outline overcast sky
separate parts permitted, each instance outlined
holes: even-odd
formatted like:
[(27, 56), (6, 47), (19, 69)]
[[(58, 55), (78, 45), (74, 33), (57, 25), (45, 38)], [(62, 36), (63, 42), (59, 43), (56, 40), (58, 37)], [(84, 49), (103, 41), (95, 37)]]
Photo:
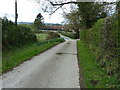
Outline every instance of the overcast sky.
[[(43, 9), (41, 8), (43, 3), (38, 4), (35, 0), (17, 0), (18, 2), (18, 22), (34, 22), (35, 18), (36, 17), (38, 13), (42, 13), (42, 14), (44, 18), (45, 23), (61, 23), (64, 19), (62, 15), (63, 10), (61, 9), (59, 10), (55, 13), (51, 15), (48, 15), (51, 13), (45, 13), (41, 10)], [(8, 19), (14, 21), (14, 16), (15, 18), (14, 12), (15, 14), (15, 0), (1, 0), (0, 5), (0, 17), (7, 16)], [(66, 6), (68, 10), (71, 9), (67, 6)], [(44, 4), (45, 6), (45, 3)]]
[[(50, 6), (49, 5), (49, 3), (45, 2), (44, 1), (46, 0), (41, 0), (41, 2), (39, 4), (36, 2), (40, 0), (17, 0), (18, 2), (18, 22), (34, 22), (35, 18), (36, 17), (38, 13), (42, 13), (42, 14), (44, 18), (45, 23), (60, 23), (64, 21), (63, 15), (61, 14), (63, 14), (63, 10), (61, 9), (57, 10), (56, 13), (55, 13), (51, 15), (48, 15), (51, 13), (47, 13), (43, 12), (42, 7), (46, 7), (44, 5)], [(7, 16), (8, 19), (14, 21), (15, 13), (14, 15), (15, 11), (15, 0), (1, 0), (0, 3), (0, 17)], [(70, 11), (70, 5), (66, 5), (62, 8), (66, 8), (64, 10), (68, 12)], [(65, 1), (70, 1), (68, 0), (62, 0)]]

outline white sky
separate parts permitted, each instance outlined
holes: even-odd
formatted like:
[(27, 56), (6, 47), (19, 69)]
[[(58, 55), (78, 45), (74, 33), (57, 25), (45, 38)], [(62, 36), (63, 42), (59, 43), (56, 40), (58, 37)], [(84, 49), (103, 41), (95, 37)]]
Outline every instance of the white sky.
[[(38, 13), (42, 13), (42, 14), (44, 18), (44, 22), (47, 23), (59, 23), (63, 22), (64, 19), (62, 13), (63, 15), (63, 10), (61, 9), (57, 10), (56, 13), (55, 13), (50, 16), (49, 14), (51, 13), (44, 13), (42, 10), (42, 6), (43, 8), (45, 4), (49, 4), (44, 2), (46, 0), (41, 0), (40, 4), (39, 5), (36, 1), (38, 0), (17, 0), (18, 2), (18, 22), (34, 22), (35, 18), (36, 17)], [(15, 0), (0, 0), (0, 17), (7, 16), (8, 19), (14, 21), (14, 18), (15, 14), (14, 16), (15, 10)], [(65, 5), (64, 8), (68, 10), (64, 10), (68, 12), (70, 11), (70, 5)], [(68, 1), (70, 0), (66, 0), (64, 1)], [(56, 0), (52, 0), (54, 1)], [(61, 0), (63, 1), (65, 0)]]
[[(62, 9), (61, 9), (57, 11), (55, 11), (57, 12), (51, 15), (52, 16), (48, 15), (51, 13), (45, 13), (41, 10), (41, 6), (43, 6), (39, 4), (34, 0), (17, 0), (18, 2), (18, 22), (34, 22), (35, 18), (36, 17), (38, 13), (42, 13), (42, 14), (44, 18), (44, 22), (47, 23), (61, 23), (64, 19), (61, 14), (62, 14), (63, 10), (62, 12)], [(7, 16), (8, 19), (14, 21), (15, 14), (14, 16), (15, 10), (15, 0), (1, 0), (0, 3), (0, 17)], [(70, 8), (68, 7), (67, 7), (68, 9)]]

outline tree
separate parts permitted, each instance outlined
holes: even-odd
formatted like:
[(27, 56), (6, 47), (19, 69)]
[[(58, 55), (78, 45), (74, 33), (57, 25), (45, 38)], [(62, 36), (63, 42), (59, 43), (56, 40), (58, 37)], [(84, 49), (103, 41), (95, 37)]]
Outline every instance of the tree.
[(44, 25), (43, 22), (44, 19), (42, 15), (41, 14), (40, 12), (35, 19), (34, 24), (35, 29), (38, 30), (42, 29)]
[(78, 14), (81, 18), (81, 21), (83, 25), (83, 27), (87, 28), (91, 28), (92, 26), (98, 19), (106, 17), (108, 13), (106, 10), (110, 7), (112, 6), (109, 6), (113, 4), (116, 2), (102, 2), (103, 1), (101, 0), (101, 2), (95, 2), (96, 1), (92, 2), (79, 2), (79, 0), (73, 1), (66, 1), (58, 0), (60, 1), (53, 0), (55, 1), (51, 0), (44, 0), (47, 1), (53, 6), (53, 9), (55, 6), (55, 9), (52, 10), (54, 10), (51, 14), (55, 13), (58, 9), (63, 7), (64, 5), (69, 4), (76, 4), (78, 7), (78, 11), (79, 9)]
[(67, 14), (65, 17), (67, 20), (66, 24), (67, 22), (67, 27), (70, 29), (74, 30), (76, 33), (76, 38), (79, 38), (79, 30), (81, 26), (81, 19), (80, 15), (79, 15), (77, 10), (76, 10), (72, 11), (72, 12)]
[[(98, 19), (103, 18), (107, 16), (109, 10), (112, 10), (108, 8), (110, 8), (112, 6), (109, 6), (113, 4), (116, 2), (101, 2), (103, 1), (99, 2), (79, 2), (78, 0), (74, 1), (62, 2), (61, 0), (61, 3), (55, 2), (48, 0), (51, 4), (53, 6), (62, 6), (66, 4), (76, 4), (78, 7), (79, 13), (77, 13), (81, 16), (81, 20), (83, 24), (84, 22), (84, 26), (87, 28), (91, 28), (92, 26)], [(108, 9), (108, 11), (106, 10)]]
[(78, 10), (80, 17), (81, 15), (81, 19), (84, 24), (85, 27), (87, 28), (91, 28), (92, 26), (98, 19), (103, 18), (107, 16), (107, 14), (104, 10), (104, 4), (102, 3), (88, 2), (79, 2), (78, 5), (79, 9), (78, 7), (79, 11)]
[(77, 9), (66, 15), (66, 17), (65, 17), (67, 20), (68, 25), (67, 25), (70, 29), (75, 30), (77, 37), (78, 39), (79, 37), (79, 30), (82, 28), (91, 28), (92, 26), (98, 19), (106, 17), (107, 15), (103, 8), (104, 6), (104, 5), (100, 3), (88, 2), (81, 2), (79, 3), (78, 4), (78, 9)]

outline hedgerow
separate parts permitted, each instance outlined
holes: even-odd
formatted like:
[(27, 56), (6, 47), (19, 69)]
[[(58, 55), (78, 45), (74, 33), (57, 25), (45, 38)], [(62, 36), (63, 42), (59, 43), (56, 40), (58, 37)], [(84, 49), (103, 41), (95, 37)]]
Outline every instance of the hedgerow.
[(3, 50), (10, 50), (16, 47), (20, 47), (29, 43), (32, 43), (37, 41), (36, 37), (32, 31), (30, 30), (31, 29), (23, 26), (21, 26), (17, 25), (17, 26), (11, 21), (10, 21), (7, 19), (2, 19), (2, 46)]
[[(119, 70), (118, 67), (118, 62), (120, 54), (120, 48), (119, 43), (120, 39), (119, 39), (118, 35), (120, 32), (118, 28), (118, 21), (119, 23), (117, 15), (113, 15), (113, 16), (98, 20), (92, 27), (91, 29), (85, 29), (81, 30), (80, 35), (80, 39), (85, 42), (88, 47), (92, 50), (96, 57), (96, 59), (98, 63), (101, 67), (103, 71), (105, 71), (108, 76), (111, 77), (113, 76), (118, 77)], [(115, 80), (114, 80), (110, 86), (111, 87), (119, 87), (119, 80), (117, 79)]]

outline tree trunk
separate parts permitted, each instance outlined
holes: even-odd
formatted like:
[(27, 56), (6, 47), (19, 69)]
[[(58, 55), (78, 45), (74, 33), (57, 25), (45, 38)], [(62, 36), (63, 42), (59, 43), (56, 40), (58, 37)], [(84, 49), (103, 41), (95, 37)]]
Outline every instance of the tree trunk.
[(76, 39), (79, 39), (79, 30), (76, 30)]

